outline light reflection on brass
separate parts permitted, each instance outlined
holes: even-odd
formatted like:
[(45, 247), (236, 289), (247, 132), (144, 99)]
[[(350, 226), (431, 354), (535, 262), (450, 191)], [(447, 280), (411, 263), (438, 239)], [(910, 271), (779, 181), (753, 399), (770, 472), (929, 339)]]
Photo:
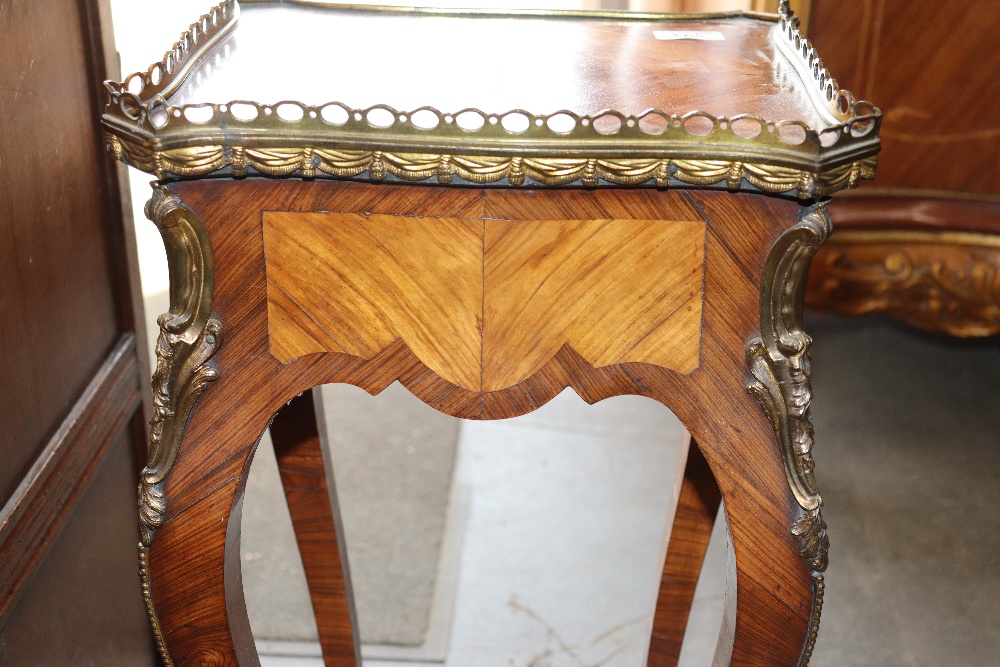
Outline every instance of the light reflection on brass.
[(824, 586), (822, 573), (827, 569), (829, 543), (821, 511), (822, 501), (816, 486), (812, 453), (814, 433), (810, 415), (812, 395), (808, 351), (811, 339), (802, 329), (802, 312), (807, 273), (814, 254), (831, 231), (826, 201), (802, 210), (797, 224), (783, 233), (775, 243), (766, 260), (762, 277), (761, 318), (761, 337), (749, 342), (746, 349), (748, 365), (755, 380), (747, 388), (760, 402), (773, 428), (784, 459), (786, 475), (793, 495), (803, 511), (789, 529), (800, 541), (800, 555), (810, 563), (814, 578), (814, 599), (807, 640), (799, 664), (807, 665), (818, 629)]
[(818, 173), (766, 164), (710, 160), (655, 158), (616, 159), (482, 156), (342, 150), (315, 148), (261, 148), (205, 146), (153, 152), (144, 147), (122, 142), (112, 134), (108, 144), (118, 158), (161, 179), (171, 175), (185, 177), (205, 175), (227, 168), (231, 176), (240, 177), (253, 173), (276, 177), (299, 176), (309, 178), (323, 173), (338, 178), (357, 178), (367, 174), (368, 180), (384, 181), (389, 174), (404, 181), (433, 181), (446, 184), (455, 183), (455, 177), (473, 184), (505, 184), (517, 186), (531, 182), (546, 185), (566, 185), (576, 183), (591, 187), (604, 183), (633, 186), (647, 184), (663, 187), (690, 185), (703, 186), (725, 185), (728, 189), (784, 193), (794, 192), (801, 198), (822, 197), (873, 177), (876, 166), (875, 156)]
[(152, 598), (149, 550), (156, 530), (164, 523), (167, 507), (163, 484), (176, 458), (187, 421), (196, 402), (209, 382), (219, 379), (219, 371), (207, 363), (221, 344), (222, 324), (210, 316), (214, 278), (214, 267), (209, 238), (200, 218), (164, 185), (156, 185), (145, 214), (158, 226), (166, 248), (170, 275), (170, 310), (158, 317), (160, 332), (156, 347), (157, 362), (152, 381), (154, 396), (154, 414), (150, 422), (150, 439), (147, 464), (142, 472), (139, 485), (140, 551), (140, 574), (145, 602), (159, 649), (167, 666), (172, 667)]

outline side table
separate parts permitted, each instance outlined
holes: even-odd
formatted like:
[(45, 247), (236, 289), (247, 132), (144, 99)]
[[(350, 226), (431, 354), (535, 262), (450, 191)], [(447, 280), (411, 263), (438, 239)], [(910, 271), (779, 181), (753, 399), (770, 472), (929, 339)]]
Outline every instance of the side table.
[(440, 412), (467, 419), (505, 419), (530, 412), (569, 386), (590, 403), (621, 394), (647, 395), (675, 411), (701, 449), (691, 458), (666, 558), (649, 651), (649, 665), (674, 664), (703, 551), (703, 519), (724, 499), (734, 559), (728, 609), (715, 662), (721, 665), (807, 664), (818, 628), (828, 543), (813, 471), (808, 346), (800, 321), (805, 272), (829, 229), (826, 197), (873, 175), (881, 113), (837, 86), (790, 14), (668, 15), (572, 12), (471, 13), (390, 8), (365, 11), (321, 3), (250, 4), (226, 0), (193, 25), (158, 64), (108, 87), (105, 125), (109, 147), (120, 159), (158, 178), (147, 212), (163, 233), (171, 274), (171, 310), (161, 316), (149, 461), (140, 481), (141, 574), (150, 617), (167, 665), (258, 665), (242, 595), (239, 553), (240, 511), (246, 475), (259, 438), (282, 407), (274, 432), (285, 479), (305, 479), (292, 506), (328, 665), (360, 664), (352, 632), (349, 570), (318, 565), (340, 562), (338, 539), (318, 535), (338, 521), (327, 494), (307, 390), (340, 381), (377, 393), (396, 380)]

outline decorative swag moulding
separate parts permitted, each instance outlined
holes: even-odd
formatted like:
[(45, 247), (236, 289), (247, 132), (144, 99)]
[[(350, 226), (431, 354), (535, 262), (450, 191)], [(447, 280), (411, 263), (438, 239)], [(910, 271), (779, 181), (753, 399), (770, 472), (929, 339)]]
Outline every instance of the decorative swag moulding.
[[(248, 3), (243, 15), (236, 0), (224, 0), (189, 28), (161, 61), (119, 83), (106, 83), (109, 99), (103, 118), (109, 147), (119, 159), (160, 179), (212, 176), (322, 177), (506, 185), (557, 185), (694, 186), (785, 193), (804, 199), (820, 198), (874, 176), (881, 112), (839, 88), (783, 3), (780, 16), (747, 12), (678, 15), (618, 12), (450, 10), (352, 6), (302, 0), (280, 4)], [(597, 90), (573, 108), (539, 109), (563, 81), (596, 77), (620, 105), (615, 110), (599, 106), (603, 91)], [(637, 31), (652, 31), (657, 38), (634, 53), (587, 52), (587, 42)], [(421, 70), (453, 69), (454, 91), (432, 93), (449, 104), (421, 97)], [(381, 91), (401, 90), (393, 104), (354, 105), (375, 87)], [(398, 14), (419, 15), (427, 31), (391, 30)], [(678, 108), (686, 89), (699, 90), (701, 108)], [(500, 29), (478, 32), (482, 17), (505, 17)], [(273, 91), (278, 96), (262, 101), (248, 100), (242, 90)], [(630, 71), (637, 72), (634, 81), (657, 79), (662, 88), (631, 86)], [(287, 4), (297, 5), (296, 23), (288, 22)], [(717, 94), (705, 101), (706, 76)], [(747, 67), (731, 67), (736, 52)]]

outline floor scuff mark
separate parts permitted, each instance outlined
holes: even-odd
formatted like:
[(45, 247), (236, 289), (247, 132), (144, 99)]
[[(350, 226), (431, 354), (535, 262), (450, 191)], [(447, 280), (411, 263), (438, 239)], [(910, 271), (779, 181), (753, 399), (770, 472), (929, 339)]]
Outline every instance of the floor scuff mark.
[[(527, 667), (553, 667), (555, 657), (562, 655), (572, 660), (577, 667), (604, 667), (610, 664), (612, 660), (633, 646), (636, 638), (633, 633), (624, 632), (640, 623), (648, 623), (648, 616), (638, 617), (612, 626), (591, 639), (580, 643), (571, 643), (548, 621), (536, 611), (520, 601), (515, 593), (508, 602), (508, 607), (516, 613), (524, 614), (546, 629), (547, 637), (545, 650), (528, 660)], [(598, 653), (599, 657), (595, 660), (588, 660), (586, 654)]]

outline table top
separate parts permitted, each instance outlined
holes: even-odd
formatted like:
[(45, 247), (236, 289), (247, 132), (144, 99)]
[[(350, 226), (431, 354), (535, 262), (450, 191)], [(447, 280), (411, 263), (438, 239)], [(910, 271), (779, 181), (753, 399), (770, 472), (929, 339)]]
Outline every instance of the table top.
[[(253, 3), (225, 0), (190, 28), (160, 62), (120, 83), (108, 82), (110, 98), (104, 119), (112, 149), (125, 161), (161, 177), (246, 174), (357, 177), (357, 152), (369, 154), (363, 171), (376, 181), (384, 174), (405, 179), (502, 183), (668, 185), (675, 179), (690, 185), (725, 185), (816, 197), (872, 176), (881, 116), (877, 108), (839, 89), (791, 17), (750, 13), (675, 15), (604, 12), (505, 12), (356, 7), (313, 2)], [(388, 162), (380, 169), (372, 161), (374, 153), (425, 156)], [(514, 158), (531, 162), (524, 178), (509, 166)], [(770, 173), (744, 174), (743, 163), (758, 164)], [(552, 160), (576, 161), (570, 175)], [(734, 180), (730, 167), (738, 162), (740, 171)], [(700, 162), (685, 170), (683, 160)]]
[[(653, 109), (682, 114), (699, 109), (719, 118), (750, 113), (771, 120), (795, 119), (822, 130), (839, 121), (811, 100), (792, 66), (770, 37), (774, 22), (743, 17), (691, 20), (625, 20), (552, 16), (540, 21), (537, 16), (500, 17), (368, 12), (289, 5), (248, 5), (242, 10), (237, 27), (210, 50), (167, 102), (172, 105), (250, 100), (268, 103), (294, 99), (313, 106), (338, 101), (357, 109), (383, 104), (403, 112), (428, 106), (447, 112), (473, 108), (492, 114), (521, 109), (540, 115), (566, 110), (588, 116), (610, 108), (630, 115)], [(662, 39), (689, 35), (703, 39)]]

